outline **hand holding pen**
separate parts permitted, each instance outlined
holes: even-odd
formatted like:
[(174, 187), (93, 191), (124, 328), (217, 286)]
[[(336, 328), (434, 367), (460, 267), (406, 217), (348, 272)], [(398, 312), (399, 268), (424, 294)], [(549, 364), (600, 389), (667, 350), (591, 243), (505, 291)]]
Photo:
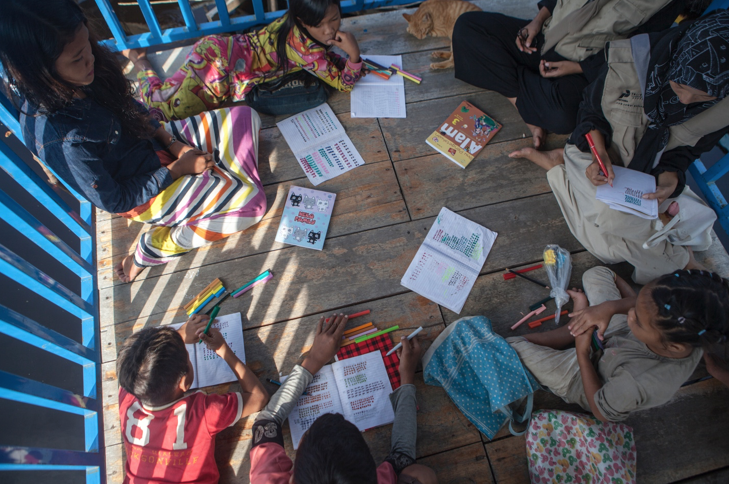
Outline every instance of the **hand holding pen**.
[(615, 177), (610, 159), (605, 149), (605, 144), (603, 136), (599, 131), (594, 130), (584, 135), (587, 141), (593, 156), (593, 162), (586, 170), (586, 175), (595, 186), (600, 186), (608, 182), (612, 188), (612, 182)]

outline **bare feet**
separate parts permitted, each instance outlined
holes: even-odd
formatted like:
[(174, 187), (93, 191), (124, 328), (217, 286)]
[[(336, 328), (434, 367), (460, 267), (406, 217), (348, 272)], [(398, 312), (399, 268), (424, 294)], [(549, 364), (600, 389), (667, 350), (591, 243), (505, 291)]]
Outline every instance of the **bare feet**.
[(118, 277), (122, 282), (127, 283), (132, 281), (141, 273), (144, 268), (136, 265), (133, 261), (133, 255), (129, 255), (123, 259), (114, 269)]
[(530, 147), (526, 147), (508, 154), (510, 158), (525, 158), (548, 171), (552, 168), (560, 164), (564, 164), (563, 153), (563, 148), (542, 152)]
[(121, 51), (122, 55), (131, 61), (138, 70), (148, 70), (153, 68), (147, 57), (147, 48), (140, 48), (138, 49), (129, 49)]
[(684, 269), (687, 270), (704, 270), (708, 271), (708, 269), (696, 260), (693, 251), (690, 247), (687, 247), (689, 254), (690, 258), (688, 263)]
[(565, 291), (569, 294), (573, 301), (573, 312), (585, 309), (590, 306), (587, 298), (583, 291), (574, 287), (572, 290)]
[(546, 135), (546, 131), (542, 128), (538, 126), (532, 125), (527, 123), (527, 126), (530, 130), (532, 134), (533, 140), (533, 144), (534, 148), (538, 150), (544, 147)]

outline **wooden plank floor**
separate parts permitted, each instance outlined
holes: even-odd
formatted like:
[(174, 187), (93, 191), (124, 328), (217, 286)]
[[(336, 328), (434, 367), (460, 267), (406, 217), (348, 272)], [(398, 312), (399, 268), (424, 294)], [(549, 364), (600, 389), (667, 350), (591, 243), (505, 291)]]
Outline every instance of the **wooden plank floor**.
[[(289, 372), (311, 341), (319, 315), (371, 309), (371, 320), (381, 328), (399, 324), (395, 339), (422, 324), (427, 345), (446, 327), (461, 316), (482, 314), (492, 319), (495, 330), (502, 335), (526, 333), (524, 325), (512, 334), (508, 329), (527, 305), (545, 296), (544, 290), (521, 280), (503, 281), (503, 268), (525, 266), (539, 261), (545, 244), (556, 243), (574, 253), (573, 283), (578, 286), (583, 272), (599, 263), (570, 234), (541, 169), (525, 161), (509, 159), (508, 152), (530, 144), (527, 128), (509, 102), (497, 93), (482, 91), (454, 79), (453, 70), (429, 71), (430, 52), (447, 46), (445, 39), (430, 38), (420, 41), (405, 33), (406, 23), (397, 11), (347, 19), (344, 26), (357, 36), (363, 53), (402, 54), (405, 69), (424, 77), (421, 86), (406, 83), (407, 119), (352, 119), (349, 114), (349, 94), (336, 93), (329, 102), (367, 164), (317, 187), (338, 194), (324, 250), (320, 252), (274, 242), (284, 199), (291, 185), (311, 186), (274, 123), (279, 120), (266, 115), (260, 135), (259, 167), (269, 206), (263, 221), (249, 230), (189, 254), (166, 266), (144, 271), (135, 283), (124, 285), (112, 277), (112, 267), (131, 251), (144, 226), (99, 211), (97, 229), (102, 337), (105, 442), (109, 483), (122, 482), (124, 458), (119, 423), (115, 367), (118, 344), (140, 328), (185, 320), (182, 305), (217, 276), (235, 288), (269, 267), (277, 275), (272, 281), (241, 298), (227, 301), (223, 312), (243, 312), (247, 362), (261, 380)], [(729, 472), (729, 421), (725, 412), (729, 389), (709, 381), (687, 387), (667, 406), (632, 416), (628, 423), (634, 427), (637, 441), (639, 482), (724, 482)], [(436, 470), (441, 483), (523, 483), (529, 480), (523, 439), (503, 430), (490, 442), (460, 414), (441, 389), (427, 386), (418, 375), (418, 459)], [(460, 316), (403, 288), (399, 282), (439, 210), (444, 206), (499, 233), (498, 238)], [(505, 127), (465, 171), (431, 150), (423, 140), (465, 98), (495, 117)], [(247, 418), (218, 435), (216, 456), (223, 483), (247, 483), (252, 419)], [(390, 426), (363, 434), (378, 461), (388, 453)], [(579, 410), (542, 391), (536, 397), (536, 407)], [(727, 264), (726, 252), (720, 250), (707, 259), (716, 265)], [(548, 143), (555, 148), (564, 144), (566, 137), (549, 135)], [(236, 389), (237, 383), (206, 389), (217, 393)], [(630, 268), (623, 264), (615, 269), (629, 277)], [(294, 453), (287, 433), (287, 452)]]

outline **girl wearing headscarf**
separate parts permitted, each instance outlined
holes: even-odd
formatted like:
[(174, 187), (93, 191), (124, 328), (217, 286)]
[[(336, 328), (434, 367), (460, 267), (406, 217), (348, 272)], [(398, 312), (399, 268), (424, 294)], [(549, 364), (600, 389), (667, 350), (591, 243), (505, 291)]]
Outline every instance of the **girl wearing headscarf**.
[[(698, 268), (689, 245), (674, 245), (666, 237), (656, 241), (656, 236), (668, 221), (680, 211), (683, 203), (699, 206), (715, 220), (714, 215), (686, 185), (686, 169), (703, 153), (711, 149), (729, 130), (729, 69), (729, 11), (723, 10), (698, 20), (661, 33), (641, 35), (610, 43), (606, 51), (607, 63), (598, 78), (585, 89), (576, 127), (563, 151), (539, 153), (529, 148), (512, 153), (510, 157), (525, 157), (548, 170), (548, 180), (573, 235), (596, 257), (606, 263), (630, 262), (635, 268), (633, 279), (639, 283), (646, 283), (661, 275), (681, 269)], [(656, 179), (656, 193), (642, 195), (644, 199), (657, 199), (661, 216), (653, 221), (612, 209), (596, 198), (596, 187), (613, 181), (613, 164), (653, 175)], [(607, 173), (603, 174), (586, 140), (588, 132), (592, 136), (599, 156), (605, 162)], [(709, 245), (694, 247), (704, 251)], [(680, 195), (679, 204), (671, 203)]]

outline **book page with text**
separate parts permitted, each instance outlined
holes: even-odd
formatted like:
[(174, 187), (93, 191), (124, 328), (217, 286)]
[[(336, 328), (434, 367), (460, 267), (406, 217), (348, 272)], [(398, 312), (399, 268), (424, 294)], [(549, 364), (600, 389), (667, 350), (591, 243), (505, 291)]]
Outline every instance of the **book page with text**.
[(426, 237), (424, 243), (467, 266), (477, 273), (481, 270), (498, 234), (443, 207), (437, 217)]
[[(198, 387), (202, 388), (238, 380), (229, 365), (213, 351), (209, 349), (204, 343), (196, 344), (196, 378), (198, 382)], [(241, 361), (245, 363), (245, 354), (241, 314), (238, 312), (218, 317), (211, 327), (219, 330), (231, 349)]]
[(329, 413), (335, 413), (344, 414), (331, 365), (326, 365), (315, 375), (311, 383), (306, 390), (307, 395), (302, 395), (298, 400), (296, 405), (289, 415), (288, 419), (294, 448), (297, 449), (302, 436), (319, 416)]

